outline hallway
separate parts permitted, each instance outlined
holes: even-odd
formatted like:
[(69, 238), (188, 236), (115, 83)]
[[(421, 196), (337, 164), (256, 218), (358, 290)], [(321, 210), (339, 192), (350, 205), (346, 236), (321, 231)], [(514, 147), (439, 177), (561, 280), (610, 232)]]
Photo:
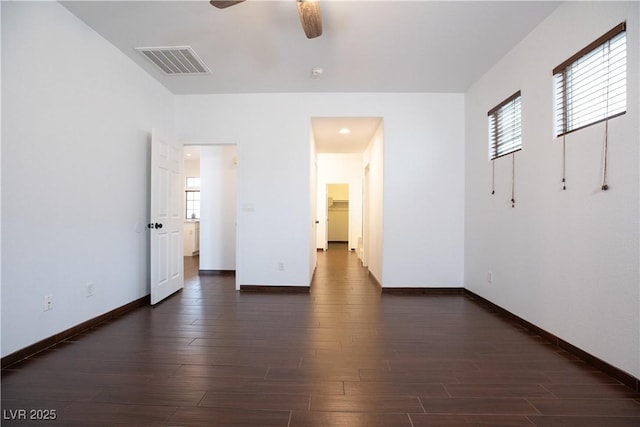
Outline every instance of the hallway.
[[(342, 426), (348, 427), (381, 426), (398, 427), (483, 425), (490, 426), (640, 426), (640, 395), (560, 349), (510, 323), (463, 295), (384, 295), (347, 246), (331, 245), (327, 252), (318, 252), (318, 264), (310, 294), (236, 292), (232, 276), (197, 276), (194, 265), (185, 265), (185, 289), (156, 307), (142, 307), (118, 319), (108, 322), (2, 371), (2, 425), (58, 425), (71, 426), (122, 425), (279, 426), (283, 427)], [(38, 409), (55, 410), (56, 421), (18, 420), (9, 416), (21, 409)]]

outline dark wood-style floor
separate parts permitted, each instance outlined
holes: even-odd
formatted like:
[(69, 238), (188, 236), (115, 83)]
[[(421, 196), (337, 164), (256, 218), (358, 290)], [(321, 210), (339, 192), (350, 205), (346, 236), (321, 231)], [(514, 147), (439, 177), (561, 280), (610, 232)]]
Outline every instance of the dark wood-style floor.
[[(155, 308), (143, 307), (64, 342), (2, 372), (2, 425), (52, 425), (71, 426), (118, 425), (279, 426), (283, 427), (444, 426), (640, 426), (640, 395), (604, 374), (461, 295), (425, 296), (382, 295), (352, 252), (335, 245), (325, 253), (319, 253), (318, 267), (310, 294), (240, 293), (234, 290), (234, 277), (197, 276), (197, 263), (186, 266), (186, 288)], [(15, 420), (19, 409), (27, 409), (26, 416), (43, 415), (30, 409), (55, 410), (56, 421)]]

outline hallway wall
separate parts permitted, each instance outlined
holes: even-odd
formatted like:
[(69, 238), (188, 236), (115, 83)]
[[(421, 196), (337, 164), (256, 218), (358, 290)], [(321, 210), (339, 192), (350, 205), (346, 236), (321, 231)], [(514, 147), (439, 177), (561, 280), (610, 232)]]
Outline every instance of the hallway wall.
[(381, 121), (363, 154), (363, 163), (365, 171), (365, 189), (363, 193), (364, 201), (363, 208), (364, 212), (363, 219), (364, 224), (363, 231), (363, 253), (362, 262), (368, 269), (370, 274), (383, 286), (385, 240), (384, 241), (385, 225), (385, 166), (384, 157), (385, 153), (384, 134), (384, 121)]

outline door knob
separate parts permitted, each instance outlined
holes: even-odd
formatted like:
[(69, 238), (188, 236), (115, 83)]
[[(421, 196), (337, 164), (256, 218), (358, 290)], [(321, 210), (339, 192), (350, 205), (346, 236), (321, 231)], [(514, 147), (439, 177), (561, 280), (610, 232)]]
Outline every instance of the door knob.
[(161, 229), (163, 226), (163, 224), (161, 223), (151, 223), (146, 226), (150, 229)]
[(161, 229), (163, 226), (163, 224), (161, 223), (155, 223), (155, 228), (157, 229)]

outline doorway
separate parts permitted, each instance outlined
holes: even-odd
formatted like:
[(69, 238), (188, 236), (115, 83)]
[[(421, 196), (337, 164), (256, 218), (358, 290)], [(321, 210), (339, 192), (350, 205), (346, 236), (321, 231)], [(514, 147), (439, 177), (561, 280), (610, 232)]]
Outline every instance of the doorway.
[[(310, 170), (316, 174), (310, 179), (316, 190), (315, 221), (317, 225), (315, 238), (317, 250), (329, 250), (329, 242), (347, 241), (346, 249), (357, 254), (364, 267), (368, 267), (380, 279), (382, 266), (383, 149), (383, 117), (323, 117), (312, 119), (312, 150), (314, 154)], [(335, 196), (328, 193), (341, 187), (342, 195)], [(344, 225), (345, 218), (348, 227), (334, 227), (336, 223)], [(346, 238), (344, 232), (344, 228), (348, 229)]]
[(358, 244), (362, 237), (362, 153), (318, 153), (317, 158), (318, 169), (317, 182), (317, 216), (318, 224), (316, 238), (317, 249), (329, 250), (329, 242), (344, 242), (349, 250), (356, 251)]
[(196, 268), (199, 274), (213, 274), (235, 272), (236, 266), (237, 239), (236, 235), (237, 165), (237, 145), (184, 145), (185, 196), (183, 204), (185, 215), (184, 244), (185, 268)]
[(326, 192), (327, 196), (327, 240), (328, 244), (335, 243), (341, 243), (347, 245), (349, 241), (350, 230), (349, 229), (350, 222), (349, 199), (349, 184), (340, 183), (334, 184), (327, 184)]
[(183, 245), (184, 266), (185, 278), (197, 276), (199, 269), (199, 255), (201, 203), (200, 180), (200, 146), (183, 146), (183, 153), (184, 190), (182, 203), (184, 208)]

